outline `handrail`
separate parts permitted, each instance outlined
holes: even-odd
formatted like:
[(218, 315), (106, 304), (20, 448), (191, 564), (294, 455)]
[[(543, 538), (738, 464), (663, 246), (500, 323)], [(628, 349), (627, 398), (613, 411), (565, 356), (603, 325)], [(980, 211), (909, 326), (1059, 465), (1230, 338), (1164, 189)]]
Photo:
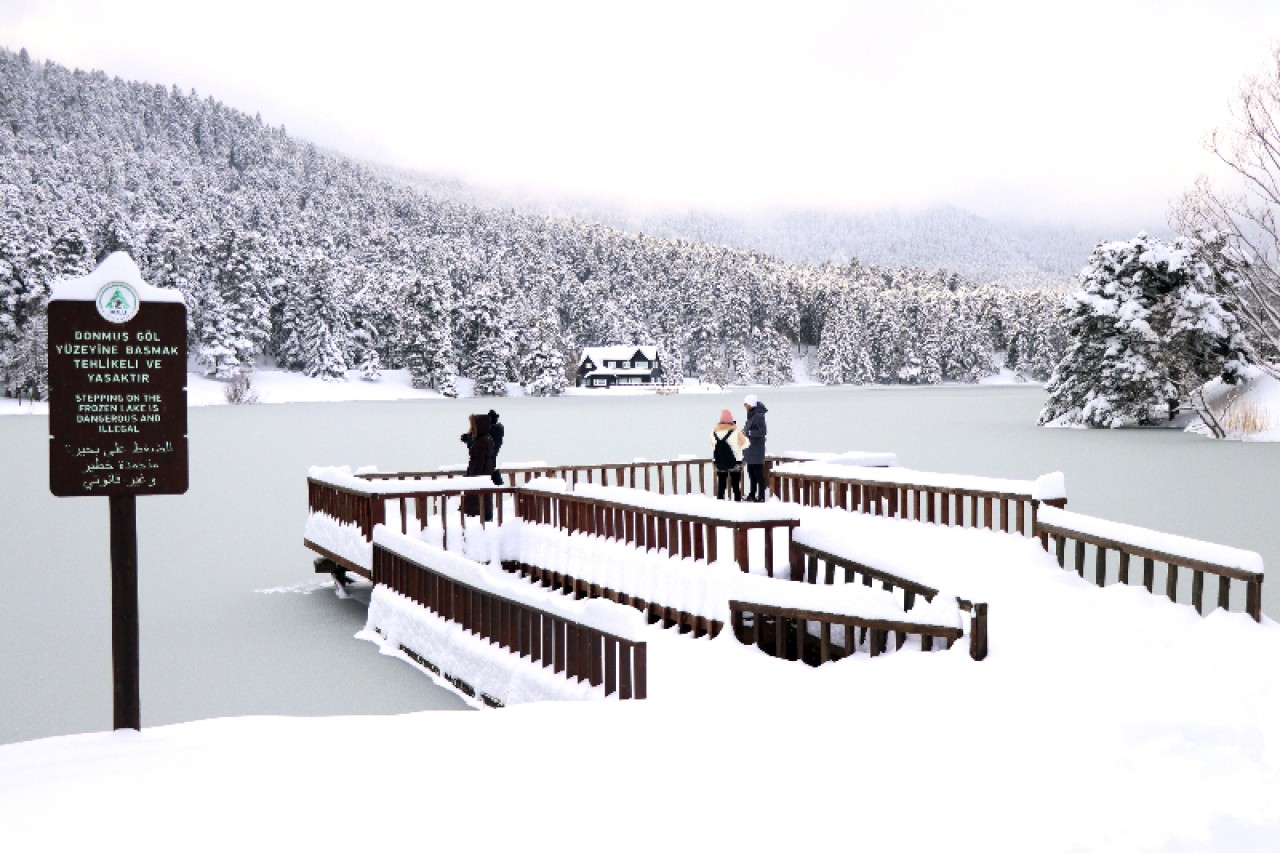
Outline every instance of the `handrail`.
[[(1198, 550), (1206, 547), (1222, 551), (1228, 549), (1195, 540), (1169, 536), (1129, 525), (1105, 521), (1066, 511), (1045, 512), (1036, 522), (1036, 532), (1048, 551), (1047, 539), (1051, 537), (1054, 542), (1054, 553), (1060, 567), (1066, 568), (1066, 540), (1073, 541), (1073, 569), (1084, 579), (1085, 546), (1093, 546), (1095, 550), (1093, 581), (1097, 586), (1105, 586), (1107, 573), (1107, 551), (1116, 551), (1118, 555), (1117, 582), (1128, 585), (1131, 557), (1143, 559), (1143, 587), (1154, 595), (1156, 561), (1166, 563), (1165, 594), (1172, 601), (1177, 602), (1179, 568), (1189, 568), (1192, 572), (1191, 604), (1198, 613), (1204, 614), (1204, 575), (1211, 574), (1218, 577), (1217, 608), (1230, 609), (1231, 581), (1236, 580), (1245, 583), (1245, 611), (1256, 621), (1261, 621), (1261, 608), (1263, 572), (1204, 559), (1169, 548), (1157, 548), (1136, 540), (1153, 536), (1166, 543), (1185, 543), (1193, 547), (1187, 550)], [(1076, 525), (1104, 527), (1111, 535), (1087, 531), (1072, 526), (1073, 521)], [(1255, 553), (1230, 549), (1251, 561), (1253, 557), (1261, 566), (1261, 558)]]
[(840, 508), (845, 510), (962, 527), (968, 518), (969, 526), (1032, 535), (1039, 506), (1043, 504), (1056, 507), (1066, 506), (1066, 498), (1037, 499), (1030, 481), (1026, 489), (999, 488), (1011, 482), (989, 478), (966, 478), (976, 483), (989, 479), (992, 488), (950, 485), (905, 479), (911, 473), (905, 469), (892, 469), (898, 477), (853, 476), (853, 468), (837, 473), (780, 470), (776, 468), (770, 472), (770, 490), (782, 499), (806, 506)]
[[(554, 477), (566, 480), (572, 488), (581, 482), (643, 489), (661, 494), (714, 494), (715, 484), (713, 460), (708, 457), (692, 457), (662, 460), (637, 460), (627, 463), (608, 463), (565, 465), (540, 464), (532, 465), (499, 466), (499, 473), (512, 488), (538, 477)], [(373, 481), (452, 478), (464, 475), (461, 470), (439, 469), (432, 471), (386, 472), (366, 472), (355, 476)], [(773, 465), (797, 461), (787, 456), (765, 456), (765, 476)]]
[[(387, 507), (389, 503), (398, 506), (399, 532), (407, 534), (409, 530), (409, 505), (414, 507), (413, 516), (421, 529), (425, 528), (428, 518), (433, 515), (440, 516), (443, 544), (447, 547), (449, 531), (447, 499), (474, 496), (481, 501), (498, 496), (494, 501), (496, 521), (500, 524), (504, 521), (504, 508), (501, 496), (512, 493), (514, 489), (504, 486), (442, 488), (434, 487), (417, 491), (398, 489), (392, 492), (378, 490), (376, 486), (362, 489), (308, 476), (308, 508), (311, 513), (322, 512), (342, 523), (356, 523), (366, 540), (372, 541), (374, 526), (387, 523)], [(305, 545), (351, 570), (367, 576), (369, 570), (336, 557), (319, 544), (304, 540)], [(459, 500), (458, 507), (459, 527), (465, 531), (467, 524), (466, 502)], [(477, 521), (483, 528), (486, 524), (482, 517)]]
[[(556, 477), (565, 480), (575, 487), (579, 482), (640, 488), (662, 494), (708, 494), (714, 487), (714, 477), (708, 478), (709, 457), (668, 460), (639, 460), (628, 463), (613, 463), (562, 465), (499, 466), (499, 473), (512, 488), (538, 477)], [(378, 480), (438, 479), (462, 476), (462, 471), (438, 470), (419, 472), (371, 472), (357, 475), (363, 479)], [(693, 488), (695, 467), (697, 471), (697, 489)], [(683, 488), (679, 476), (683, 472)]]
[[(844, 583), (853, 583), (860, 573), (864, 586), (872, 586), (874, 580), (881, 581), (883, 591), (894, 592), (896, 587), (903, 590), (903, 611), (911, 611), (918, 595), (930, 603), (940, 591), (926, 585), (803, 543), (792, 540), (792, 565), (804, 565), (802, 579), (812, 584), (824, 582), (828, 585), (835, 584), (835, 568), (844, 569)], [(971, 614), (970, 655), (976, 660), (985, 660), (988, 650), (988, 604), (957, 598), (958, 608)], [(821, 570), (820, 563), (826, 563), (825, 571)]]
[(680, 634), (690, 634), (696, 638), (718, 636), (724, 625), (721, 621), (692, 613), (681, 608), (650, 600), (576, 577), (568, 573), (517, 561), (503, 561), (503, 570), (516, 574), (545, 589), (559, 592), (577, 599), (590, 598), (601, 598), (636, 609), (645, 615), (650, 624), (661, 623), (664, 628), (677, 628)]
[[(888, 651), (888, 634), (895, 633), (896, 648), (901, 649), (909, 633), (920, 635), (922, 651), (932, 651), (934, 639), (942, 639), (948, 649), (965, 634), (963, 629), (927, 624), (876, 619), (733, 600), (730, 604), (733, 628), (740, 641), (757, 645), (775, 656), (798, 660), (804, 658), (809, 622), (816, 622), (819, 626), (817, 661), (819, 665), (833, 659), (852, 655), (857, 647), (870, 641), (868, 649), (872, 657)], [(772, 646), (767, 642), (765, 617), (771, 617), (773, 628)], [(833, 641), (833, 627), (843, 628), (843, 641), (838, 647)], [(753, 615), (749, 625), (744, 618), (747, 614)], [(975, 651), (971, 650), (973, 657), (980, 660)], [(985, 658), (985, 641), (981, 654)]]
[(748, 571), (748, 531), (763, 529), (765, 544), (765, 569), (770, 577), (774, 576), (773, 538), (775, 529), (784, 528), (788, 535), (799, 523), (796, 519), (734, 520), (681, 513), (570, 493), (559, 494), (518, 488), (516, 500), (518, 514), (526, 520), (550, 525), (572, 532), (582, 532), (619, 540), (644, 548), (658, 548), (683, 557), (714, 562), (718, 557), (717, 529), (723, 527), (733, 530), (733, 557), (742, 572)]
[(603, 686), (606, 696), (618, 693), (620, 699), (645, 699), (647, 694), (647, 647), (643, 641), (634, 641), (563, 617), (445, 575), (413, 559), (374, 542), (373, 581), (395, 591), (449, 621), (459, 624), (463, 629), (546, 668), (571, 680), (588, 681), (593, 686)]

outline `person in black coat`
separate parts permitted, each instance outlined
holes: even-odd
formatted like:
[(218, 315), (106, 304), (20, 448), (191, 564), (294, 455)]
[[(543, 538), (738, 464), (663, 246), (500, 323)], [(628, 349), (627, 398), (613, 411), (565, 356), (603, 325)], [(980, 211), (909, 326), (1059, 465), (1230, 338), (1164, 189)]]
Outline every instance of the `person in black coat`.
[[(491, 436), (491, 420), (488, 414), (470, 416), (469, 432), (463, 435), (463, 440), (467, 445), (469, 453), (466, 475), (492, 477), (496, 469), (496, 464), (494, 442)], [(466, 514), (476, 516), (481, 514), (483, 502), (483, 517), (485, 521), (492, 521), (492, 495), (485, 495), (482, 502), (479, 495), (469, 495), (464, 497), (463, 507)]]
[(494, 446), (495, 468), (496, 466), (496, 459), (501, 450), (505, 434), (505, 426), (499, 422), (499, 416), (497, 412), (491, 409), (488, 413), (490, 420), (490, 435), (493, 441)]
[(743, 455), (749, 480), (749, 488), (746, 500), (752, 502), (765, 502), (765, 483), (764, 466), (766, 451), (767, 426), (765, 419), (767, 408), (754, 394), (745, 396), (744, 407), (747, 412), (747, 417), (743, 430), (750, 443)]

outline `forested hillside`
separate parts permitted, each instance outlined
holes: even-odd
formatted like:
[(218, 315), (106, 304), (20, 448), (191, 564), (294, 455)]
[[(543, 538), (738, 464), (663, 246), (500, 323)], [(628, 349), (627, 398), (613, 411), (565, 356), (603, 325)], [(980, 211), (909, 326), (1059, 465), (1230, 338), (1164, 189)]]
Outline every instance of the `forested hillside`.
[(1062, 350), (1059, 292), (1049, 289), (1010, 290), (972, 283), (943, 271), (789, 263), (763, 253), (629, 233), (599, 224), (490, 210), (440, 198), (298, 139), (207, 97), (67, 68), (0, 49), (0, 389), (44, 391), (44, 304), (52, 280), (85, 273), (110, 250), (129, 250), (151, 284), (180, 289), (189, 304), (191, 350), (209, 374), (230, 378), (266, 355), (315, 377), (342, 378), (348, 369), (409, 368), (416, 383), (452, 394), (458, 374), (476, 379), (476, 394), (499, 394), (513, 380), (538, 393), (555, 393), (565, 385), (566, 368), (583, 345), (634, 342), (659, 344), (669, 371), (721, 382), (789, 382), (795, 346), (814, 348), (822, 377), (830, 382), (930, 382), (972, 379), (994, 368), (998, 351), (1028, 377), (1045, 378)]

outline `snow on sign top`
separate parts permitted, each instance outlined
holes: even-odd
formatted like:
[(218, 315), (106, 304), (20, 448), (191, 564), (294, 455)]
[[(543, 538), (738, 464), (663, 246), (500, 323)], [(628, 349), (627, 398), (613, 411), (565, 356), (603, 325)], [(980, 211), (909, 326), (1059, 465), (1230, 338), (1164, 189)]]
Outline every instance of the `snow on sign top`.
[(131, 306), (122, 303), (129, 298), (127, 292), (118, 297), (108, 290), (108, 285), (121, 284), (132, 290), (138, 300), (152, 302), (185, 303), (182, 294), (176, 289), (155, 287), (144, 282), (139, 268), (126, 252), (113, 252), (95, 270), (83, 277), (56, 282), (52, 285), (50, 301), (99, 301), (99, 312), (107, 312), (102, 315), (113, 322), (123, 322), (131, 318), (122, 314)]

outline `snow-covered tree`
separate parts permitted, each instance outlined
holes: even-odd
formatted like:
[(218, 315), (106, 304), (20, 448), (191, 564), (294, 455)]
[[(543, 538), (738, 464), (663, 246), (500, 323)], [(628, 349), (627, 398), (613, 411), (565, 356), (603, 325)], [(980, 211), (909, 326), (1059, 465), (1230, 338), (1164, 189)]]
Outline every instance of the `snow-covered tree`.
[(1049, 398), (1040, 416), (1040, 424), (1109, 427), (1152, 424), (1172, 415), (1192, 390), (1217, 375), (1227, 382), (1236, 382), (1250, 353), (1237, 321), (1211, 294), (1213, 271), (1181, 238), (1170, 245), (1142, 234), (1132, 240), (1098, 244), (1081, 276), (1081, 289), (1068, 299), (1070, 346), (1047, 384)]
[(558, 331), (554, 318), (548, 314), (544, 314), (529, 331), (524, 353), (521, 357), (520, 366), (521, 381), (528, 394), (535, 396), (559, 396), (569, 385), (566, 373), (566, 356), (561, 347)]
[(432, 388), (449, 397), (457, 397), (457, 370), (453, 355), (450, 314), (450, 302), (446, 283), (439, 279), (417, 276), (408, 289), (407, 306), (404, 322), (404, 341), (401, 350), (414, 387)]

